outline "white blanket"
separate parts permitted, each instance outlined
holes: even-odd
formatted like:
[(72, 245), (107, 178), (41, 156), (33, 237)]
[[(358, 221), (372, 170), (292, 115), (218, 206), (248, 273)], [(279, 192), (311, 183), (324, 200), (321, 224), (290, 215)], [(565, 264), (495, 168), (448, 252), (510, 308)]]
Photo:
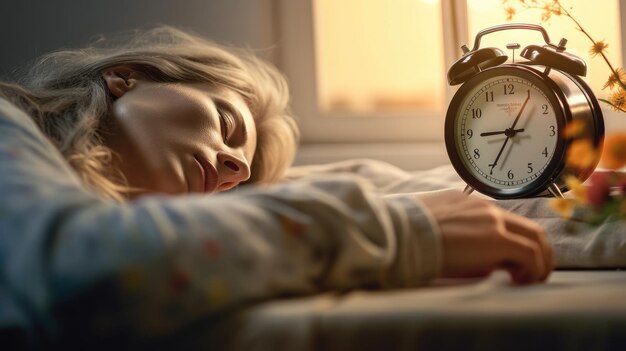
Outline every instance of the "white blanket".
[[(594, 226), (580, 222), (564, 220), (549, 208), (547, 198), (533, 198), (531, 199), (501, 200), (491, 200), (501, 207), (535, 220), (544, 226), (555, 251), (557, 268), (619, 268), (626, 267), (626, 222), (613, 220)], [(451, 166), (443, 166), (425, 171), (407, 172), (385, 162), (363, 159), (357, 159), (330, 164), (292, 167), (288, 172), (287, 179), (292, 179), (321, 176), (325, 174), (348, 173), (368, 179), (379, 192), (385, 194), (414, 193), (428, 193), (452, 189), (461, 190), (466, 186)], [(475, 193), (471, 196), (487, 197)]]

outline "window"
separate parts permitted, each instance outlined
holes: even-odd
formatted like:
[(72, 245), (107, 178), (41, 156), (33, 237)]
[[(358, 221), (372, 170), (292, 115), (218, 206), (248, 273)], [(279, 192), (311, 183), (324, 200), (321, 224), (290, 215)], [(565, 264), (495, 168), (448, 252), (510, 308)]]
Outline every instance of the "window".
[(435, 1), (395, 0), (393, 6), (389, 6), (389, 2), (376, 0), (315, 0), (313, 4), (313, 19), (318, 103), (322, 111), (339, 111), (343, 110), (369, 112), (409, 109), (439, 110), (444, 102), (444, 81), (440, 78), (444, 69), (441, 27), (441, 6)]
[[(600, 7), (598, 2), (583, 0), (564, 0), (566, 4), (571, 5), (574, 17), (580, 22), (595, 40), (604, 40), (610, 45), (607, 51), (607, 57), (616, 64), (621, 64), (620, 12), (618, 0), (603, 0)], [(562, 36), (568, 39), (567, 51), (581, 57), (587, 64), (588, 68), (586, 80), (596, 94), (600, 94), (609, 74), (609, 70), (604, 62), (599, 58), (595, 59), (591, 57), (588, 50), (591, 46), (589, 39), (581, 32), (575, 29), (575, 24), (569, 19), (564, 16), (552, 16), (548, 23), (543, 25), (548, 32), (553, 43), (558, 43)], [(471, 38), (482, 29), (494, 25), (505, 18), (502, 4), (502, 0), (468, 0), (469, 31)], [(480, 45), (493, 46), (506, 48), (506, 44), (511, 42), (510, 34), (505, 31), (485, 37), (485, 41)], [(513, 22), (520, 22), (541, 24), (540, 19), (541, 11), (535, 10), (527, 10), (514, 14)], [(523, 47), (527, 44), (543, 42), (539, 32), (527, 31), (514, 33), (516, 39)]]
[[(472, 46), (476, 33), (482, 29), (507, 22), (502, 0), (396, 0), (392, 1), (368, 0), (277, 0), (278, 64), (287, 75), (291, 85), (293, 107), (300, 119), (303, 143), (414, 142), (442, 142), (446, 105), (457, 87), (448, 87), (446, 79), (447, 68), (461, 56), (460, 45)], [(621, 12), (618, 0), (603, 1), (602, 5), (584, 0), (566, 0), (573, 6), (576, 17), (589, 29), (596, 40), (604, 39), (610, 43), (609, 56), (616, 66), (621, 66), (622, 47), (620, 22)], [(590, 44), (567, 18), (553, 18), (545, 27), (554, 43), (562, 37), (568, 38), (568, 50), (581, 56), (588, 64), (588, 81), (598, 96), (608, 75), (605, 65), (600, 59), (590, 59), (588, 52)], [(496, 46), (506, 50), (506, 43), (517, 42), (523, 46), (529, 43), (543, 43), (539, 33), (528, 31), (506, 31), (486, 36), (480, 46)], [(517, 14), (513, 21), (540, 24), (541, 12), (536, 10)]]

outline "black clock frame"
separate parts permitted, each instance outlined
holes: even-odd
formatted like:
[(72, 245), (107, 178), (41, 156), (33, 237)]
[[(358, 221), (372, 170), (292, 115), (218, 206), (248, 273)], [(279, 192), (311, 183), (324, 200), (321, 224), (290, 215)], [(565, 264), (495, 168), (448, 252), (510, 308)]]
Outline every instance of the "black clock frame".
[[(549, 76), (535, 68), (520, 64), (504, 64), (499, 66), (488, 68), (471, 77), (461, 86), (452, 99), (446, 114), (445, 127), (445, 139), (446, 149), (451, 162), (457, 173), (470, 187), (482, 193), (498, 199), (530, 197), (539, 195), (545, 192), (549, 185), (557, 180), (563, 173), (565, 169), (565, 152), (571, 141), (557, 135), (557, 143), (551, 159), (540, 176), (518, 188), (508, 189), (503, 189), (488, 185), (475, 177), (469, 172), (461, 158), (463, 153), (455, 137), (457, 119), (461, 117), (460, 105), (466, 97), (467, 93), (487, 80), (500, 76), (516, 76), (529, 81), (543, 91), (554, 109), (556, 119), (559, 132), (563, 132), (566, 126), (572, 119), (572, 113), (566, 97), (559, 86)], [(576, 83), (580, 86), (579, 80), (575, 79)], [(572, 75), (565, 75), (572, 80)], [(563, 191), (567, 190), (564, 186)]]

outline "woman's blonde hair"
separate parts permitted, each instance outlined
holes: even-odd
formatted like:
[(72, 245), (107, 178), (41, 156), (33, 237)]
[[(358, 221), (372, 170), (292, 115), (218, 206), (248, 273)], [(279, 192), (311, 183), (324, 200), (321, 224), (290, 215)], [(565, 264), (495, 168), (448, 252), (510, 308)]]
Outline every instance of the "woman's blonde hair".
[(289, 94), (285, 79), (275, 68), (248, 51), (223, 47), (184, 31), (170, 27), (159, 27), (153, 29), (133, 32), (116, 39), (102, 39), (87, 48), (54, 52), (40, 58), (18, 83), (0, 83), (0, 95), (26, 111), (58, 148), (86, 185), (110, 198), (121, 200), (127, 188), (123, 177), (119, 172), (111, 170), (112, 151), (103, 144), (102, 138), (113, 99), (102, 76), (103, 70), (118, 65), (127, 65), (144, 74), (146, 78), (158, 82), (207, 83), (232, 89), (242, 95), (254, 117), (257, 129), (257, 147), (251, 167), (251, 179), (247, 182), (270, 183), (279, 179), (293, 160), (298, 142), (299, 132), (289, 108)]

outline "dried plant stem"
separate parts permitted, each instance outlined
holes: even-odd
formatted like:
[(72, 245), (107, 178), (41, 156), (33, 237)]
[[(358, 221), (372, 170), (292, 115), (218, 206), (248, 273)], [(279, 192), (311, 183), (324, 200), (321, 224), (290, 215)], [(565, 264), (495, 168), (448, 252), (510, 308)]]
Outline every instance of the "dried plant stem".
[(617, 106), (611, 102), (605, 99), (601, 98), (598, 99), (598, 100), (605, 103), (609, 105), (616, 110), (622, 112), (626, 113), (626, 110), (622, 108)]
[[(626, 90), (626, 83), (622, 82), (617, 72), (614, 68), (605, 54), (604, 51), (600, 51), (600, 54), (604, 60), (614, 76), (620, 85), (622, 89)], [(570, 13), (559, 4), (559, 6), (566, 15), (569, 18), (576, 24), (581, 32), (586, 35), (593, 45), (597, 43), (590, 35), (580, 24)]]
[[(561, 12), (565, 14), (569, 19), (573, 21), (578, 28), (592, 43), (595, 46), (597, 43), (591, 36), (573, 16), (559, 3), (555, 2)], [(598, 52), (602, 57), (606, 63), (616, 80), (619, 84), (622, 89), (626, 91), (626, 84), (621, 79), (619, 75), (610, 62), (603, 51)], [(522, 4), (528, 9), (546, 10), (545, 8), (535, 5)], [(601, 98), (601, 101), (607, 102), (607, 101)], [(554, 13), (555, 13), (555, 10), (549, 10)], [(619, 110), (626, 112), (620, 108)], [(614, 107), (616, 107), (612, 104), (609, 104)]]

